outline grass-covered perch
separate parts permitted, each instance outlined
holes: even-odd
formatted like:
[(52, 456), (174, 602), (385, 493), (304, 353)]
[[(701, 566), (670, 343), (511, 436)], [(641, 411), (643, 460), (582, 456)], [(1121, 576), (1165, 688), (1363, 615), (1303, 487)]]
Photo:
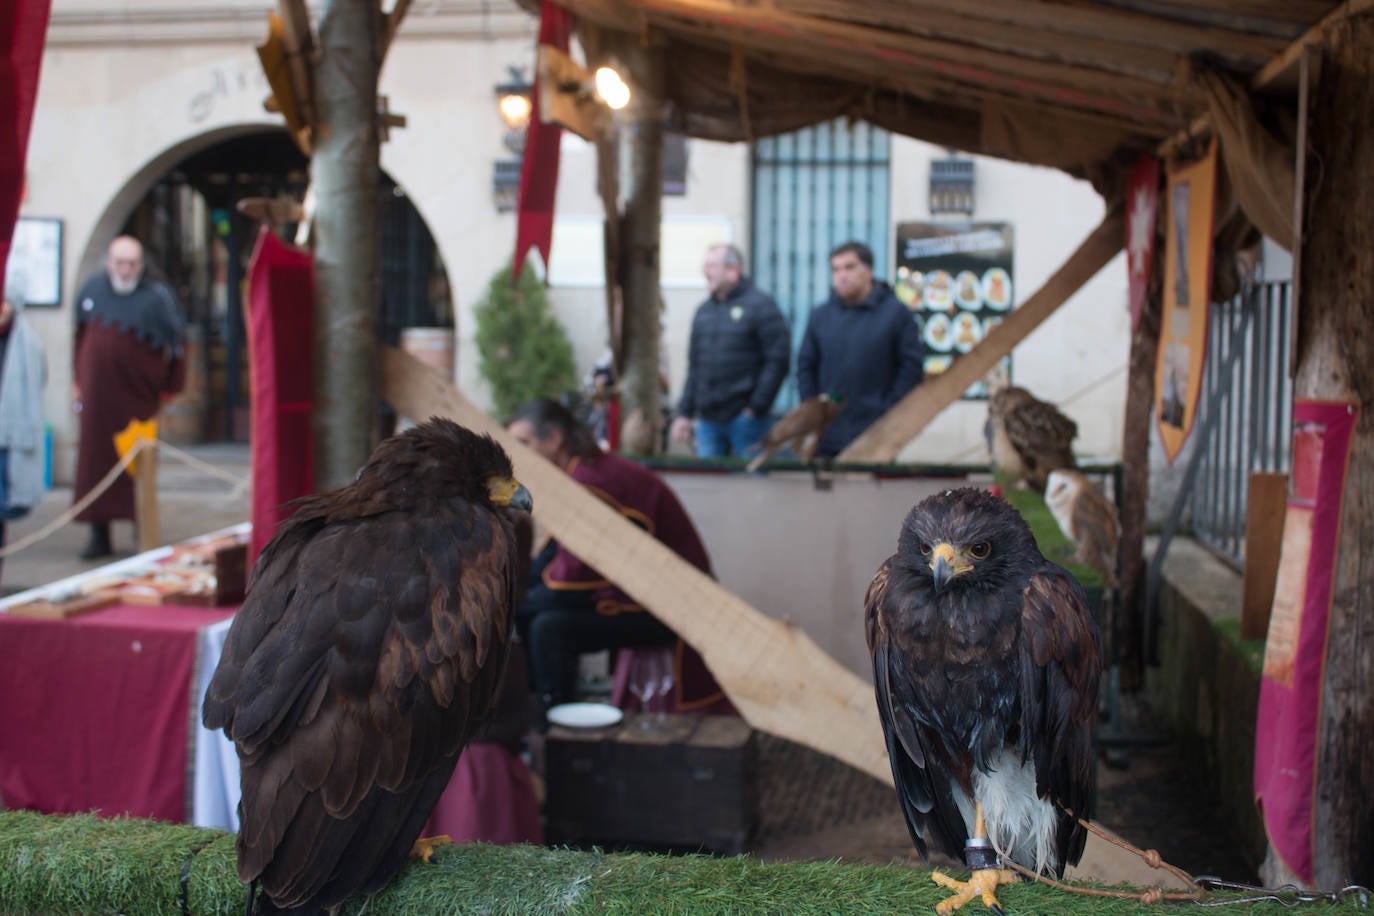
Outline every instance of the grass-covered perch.
[[(925, 868), (848, 864), (837, 862), (766, 864), (748, 857), (663, 856), (476, 844), (441, 848), (430, 866), (411, 862), (388, 888), (371, 899), (352, 900), (342, 912), (375, 916), (454, 914), (711, 914), (752, 913), (803, 914), (927, 914), (946, 893), (931, 883)], [(233, 835), (194, 827), (130, 819), (106, 820), (87, 815), (57, 817), (15, 810), (0, 814), (0, 914), (129, 914), (133, 916), (243, 913), (246, 891), (236, 878)], [(1146, 906), (1133, 901), (1083, 897), (1048, 887), (1023, 884), (1003, 889), (1000, 897), (1009, 914), (1116, 914), (1196, 912), (1190, 902)], [(1222, 912), (1286, 912), (1279, 904), (1262, 904)], [(1328, 913), (1356, 912), (1353, 902), (1321, 907)], [(987, 911), (972, 903), (971, 916)]]

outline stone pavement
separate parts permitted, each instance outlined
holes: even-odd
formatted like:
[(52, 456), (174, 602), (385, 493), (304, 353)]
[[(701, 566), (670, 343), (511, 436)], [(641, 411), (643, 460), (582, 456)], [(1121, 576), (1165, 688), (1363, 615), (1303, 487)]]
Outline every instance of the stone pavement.
[[(216, 443), (179, 448), (192, 458), (213, 466), (220, 473), (243, 483), (237, 487), (217, 475), (192, 466), (165, 451), (159, 463), (160, 523), (163, 543), (173, 543), (249, 520), (249, 446), (245, 443)], [(77, 557), (87, 541), (88, 529), (83, 523), (67, 523), (41, 542), (5, 558), (0, 578), (0, 596), (47, 584), (137, 553), (131, 522), (117, 522), (111, 525), (115, 556), (97, 561), (83, 561)], [(37, 532), (69, 509), (73, 498), (70, 487), (58, 487), (48, 492), (43, 504), (23, 518), (8, 523), (6, 544), (13, 544), (33, 532)]]

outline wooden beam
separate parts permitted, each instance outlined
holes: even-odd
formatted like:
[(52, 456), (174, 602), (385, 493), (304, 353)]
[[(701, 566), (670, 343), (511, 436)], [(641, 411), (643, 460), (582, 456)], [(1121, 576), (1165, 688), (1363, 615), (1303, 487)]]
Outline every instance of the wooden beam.
[(798, 50), (805, 48), (834, 62), (837, 77), (868, 60), (878, 59), (887, 66), (937, 74), (975, 86), (1004, 91), (1015, 95), (1154, 121), (1173, 108), (1174, 89), (1128, 77), (947, 44), (907, 33), (867, 27), (846, 22), (800, 16), (769, 6), (743, 6), (724, 0), (559, 0), (568, 10), (612, 28), (622, 28), (638, 14), (648, 15), (652, 23), (670, 32), (678, 28), (678, 20), (708, 22), (728, 32), (733, 43), (749, 47), (789, 47)]
[[(1183, 53), (1203, 46), (1229, 58), (1258, 61), (1266, 60), (1283, 47), (1282, 41), (1268, 37), (1167, 19), (1105, 4), (1048, 4), (1040, 0), (960, 0), (956, 5), (944, 0), (888, 0), (886, 5), (895, 9), (911, 23), (920, 23), (928, 12), (941, 12), (957, 8), (959, 14), (980, 20), (975, 28), (1004, 24), (1024, 26), (1034, 30), (1080, 36), (1088, 40), (1120, 41)], [(777, 0), (783, 7), (790, 7), (788, 0)]]
[[(1331, 27), (1352, 17), (1374, 11), (1374, 0), (1347, 0), (1335, 8), (1318, 23), (1291, 44), (1256, 73), (1249, 83), (1251, 90), (1259, 92), (1278, 82), (1285, 73), (1297, 65), (1305, 48), (1320, 41)], [(1156, 150), (1156, 157), (1163, 159), (1169, 158), (1192, 139), (1210, 135), (1212, 128), (1210, 115), (1205, 113), (1195, 118), (1188, 126), (1160, 143)]]
[(611, 129), (610, 110), (590, 91), (592, 75), (564, 52), (549, 45), (540, 45), (537, 54), (537, 65), (539, 88), (539, 121), (547, 123), (555, 123), (593, 144)]
[[(786, 0), (780, 5), (799, 15), (830, 18), (842, 9), (843, 18), (849, 21), (887, 30), (914, 32), (924, 37), (1014, 55), (1050, 60), (1132, 75), (1162, 84), (1172, 83), (1178, 51), (1173, 48), (1096, 34), (1089, 41), (1081, 34), (1053, 30), (1046, 24), (1033, 25), (1011, 21), (992, 21), (980, 18), (961, 7), (946, 4), (876, 3), (853, 4), (844, 0)], [(1259, 56), (1261, 61), (1270, 59), (1271, 51)], [(923, 7), (918, 15), (913, 15), (912, 6)]]
[(1040, 289), (1012, 312), (970, 351), (953, 362), (950, 368), (920, 385), (886, 413), (837, 456), (837, 461), (872, 463), (892, 461), (938, 414), (957, 400), (970, 385), (984, 377), (989, 370), (1104, 267), (1122, 248), (1124, 233), (1124, 208), (1116, 205)]
[[(825, 653), (802, 631), (762, 614), (613, 510), (561, 470), (510, 437), (501, 426), (477, 409), (445, 376), (396, 348), (383, 346), (382, 359), (382, 396), (403, 415), (413, 417), (446, 416), (473, 430), (493, 435), (513, 458), (516, 474), (534, 496), (536, 518), (563, 544), (645, 606), (698, 651), (735, 706), (752, 726), (824, 752), (890, 785), (893, 781), (871, 686)], [(861, 596), (855, 596), (856, 626)]]

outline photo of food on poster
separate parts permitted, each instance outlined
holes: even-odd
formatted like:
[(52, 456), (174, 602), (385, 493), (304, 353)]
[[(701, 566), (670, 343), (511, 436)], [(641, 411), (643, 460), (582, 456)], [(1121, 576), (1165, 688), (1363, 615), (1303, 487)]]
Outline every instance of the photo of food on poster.
[[(926, 376), (932, 376), (945, 370), (962, 354), (968, 352), (1015, 307), (1015, 299), (1012, 271), (1013, 227), (1007, 223), (946, 223), (906, 222), (897, 224), (894, 293), (911, 310), (922, 331)], [(985, 399), (988, 394), (986, 378), (973, 384), (964, 394), (965, 399)], [(1010, 381), (1011, 357), (1007, 355), (990, 374)]]

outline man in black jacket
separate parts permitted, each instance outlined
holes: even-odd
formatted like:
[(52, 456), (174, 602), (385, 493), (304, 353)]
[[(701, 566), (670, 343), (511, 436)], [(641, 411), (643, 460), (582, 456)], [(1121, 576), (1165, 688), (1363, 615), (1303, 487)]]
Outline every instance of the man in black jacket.
[(798, 395), (803, 400), (826, 393), (844, 405), (824, 435), (816, 454), (834, 457), (923, 379), (923, 353), (919, 328), (913, 314), (900, 302), (887, 284), (873, 279), (873, 253), (867, 245), (851, 241), (837, 247), (830, 254), (833, 290), (829, 300), (812, 310), (797, 359)]
[(687, 377), (671, 432), (674, 439), (688, 442), (695, 426), (696, 453), (699, 457), (740, 456), (763, 437), (770, 424), (769, 415), (773, 401), (789, 367), (790, 340), (785, 320), (772, 297), (755, 287), (743, 274), (743, 257), (734, 245), (716, 245), (708, 250), (703, 269), (711, 296), (695, 312), (689, 344)]

